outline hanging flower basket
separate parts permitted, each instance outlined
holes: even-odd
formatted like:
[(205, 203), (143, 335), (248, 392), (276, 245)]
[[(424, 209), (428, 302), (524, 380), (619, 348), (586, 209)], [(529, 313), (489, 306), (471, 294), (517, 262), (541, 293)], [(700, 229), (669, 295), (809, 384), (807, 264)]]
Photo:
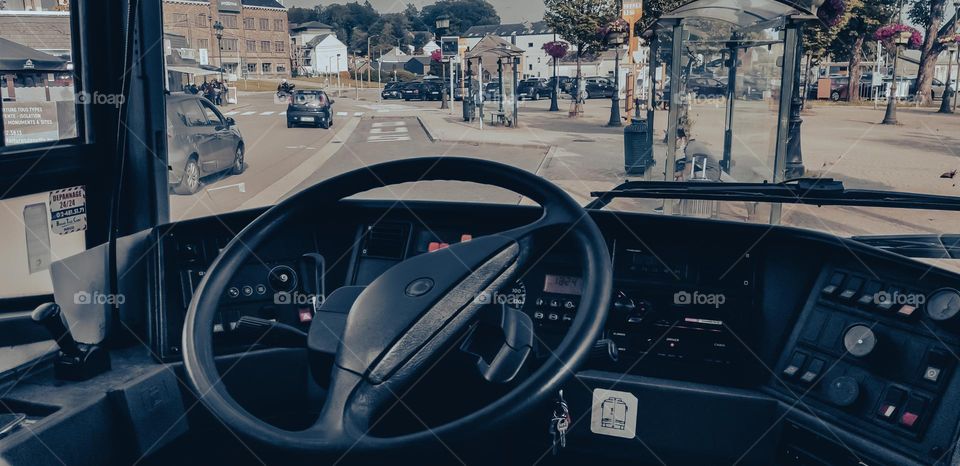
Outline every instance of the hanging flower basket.
[(570, 44), (564, 41), (551, 41), (544, 44), (542, 48), (547, 54), (555, 59), (559, 59), (565, 57), (569, 51), (570, 48)]
[(442, 58), (442, 53), (440, 49), (436, 49), (432, 51), (430, 56), (432, 61), (437, 62), (441, 62)]
[(630, 25), (627, 21), (622, 18), (618, 18), (618, 19), (612, 22), (600, 27), (598, 30), (598, 36), (601, 38), (605, 38), (611, 33), (629, 33), (630, 29)]
[(844, 0), (827, 0), (824, 4), (820, 6), (817, 12), (817, 17), (829, 27), (834, 27), (842, 20), (847, 8), (847, 2)]
[(920, 32), (916, 29), (910, 26), (902, 24), (890, 24), (881, 27), (874, 33), (874, 39), (890, 43), (896, 35), (903, 31), (908, 31), (911, 33), (911, 37), (907, 44), (907, 48), (914, 49), (919, 49), (923, 42), (923, 38)]

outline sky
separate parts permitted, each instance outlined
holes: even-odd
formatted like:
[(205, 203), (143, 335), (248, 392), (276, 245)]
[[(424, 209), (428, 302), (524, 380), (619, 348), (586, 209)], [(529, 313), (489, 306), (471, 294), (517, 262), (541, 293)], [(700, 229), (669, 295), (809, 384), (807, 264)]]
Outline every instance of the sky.
[[(488, 0), (496, 9), (503, 23), (516, 23), (524, 20), (535, 21), (542, 20), (544, 12), (544, 5), (541, 0)], [(371, 4), (381, 13), (394, 13), (402, 11), (408, 3), (412, 3), (419, 8), (434, 3), (434, 0), (370, 0)], [(286, 7), (312, 7), (318, 4), (347, 3), (355, 0), (281, 0)]]

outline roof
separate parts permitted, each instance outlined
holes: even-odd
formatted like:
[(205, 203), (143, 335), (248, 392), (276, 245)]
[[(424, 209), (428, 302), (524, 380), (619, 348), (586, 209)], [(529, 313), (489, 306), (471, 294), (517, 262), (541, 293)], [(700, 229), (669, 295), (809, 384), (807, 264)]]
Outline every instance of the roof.
[(466, 56), (466, 58), (470, 59), (488, 55), (492, 55), (500, 58), (512, 56), (519, 56), (523, 54), (524, 50), (518, 47), (513, 45), (508, 41), (496, 35), (487, 35), (474, 46)]
[(286, 9), (283, 5), (276, 0), (242, 0), (242, 5), (245, 6), (257, 7), (272, 8)]
[(0, 38), (10, 40), (34, 49), (43, 50), (72, 50), (71, 38), (70, 17), (68, 13), (62, 15), (44, 14), (35, 14), (31, 12), (23, 12), (23, 14), (6, 14), (0, 15)]
[(295, 30), (297, 31), (311, 29), (324, 29), (333, 30), (332, 26), (318, 21), (311, 21), (306, 23), (292, 24), (290, 26), (290, 30)]
[(533, 23), (519, 23), (496, 25), (473, 26), (464, 33), (463, 37), (482, 37), (486, 35), (510, 36), (515, 33), (519, 36), (528, 35), (554, 34), (553, 29), (548, 26), (545, 22), (541, 21)]
[(32, 48), (15, 42), (0, 38), (0, 70), (16, 71), (25, 70), (48, 71), (58, 71), (66, 69), (66, 61), (62, 59), (42, 52)]
[(316, 46), (328, 38), (332, 36), (336, 38), (335, 34), (330, 33), (326, 34), (321, 34), (316, 36), (309, 41), (304, 45), (307, 47), (314, 47)]
[(415, 56), (406, 62), (408, 63), (414, 61), (420, 62), (421, 63), (425, 65), (430, 65), (432, 58), (428, 56)]

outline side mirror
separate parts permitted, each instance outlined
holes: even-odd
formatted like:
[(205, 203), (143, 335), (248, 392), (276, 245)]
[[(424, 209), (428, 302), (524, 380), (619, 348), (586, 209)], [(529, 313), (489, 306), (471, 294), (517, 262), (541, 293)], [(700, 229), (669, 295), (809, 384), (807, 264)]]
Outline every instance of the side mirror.
[(330, 99), (330, 105), (336, 104), (334, 103), (337, 102), (333, 99)]
[(226, 120), (226, 125), (229, 127), (237, 125), (235, 119), (231, 117), (227, 117)]

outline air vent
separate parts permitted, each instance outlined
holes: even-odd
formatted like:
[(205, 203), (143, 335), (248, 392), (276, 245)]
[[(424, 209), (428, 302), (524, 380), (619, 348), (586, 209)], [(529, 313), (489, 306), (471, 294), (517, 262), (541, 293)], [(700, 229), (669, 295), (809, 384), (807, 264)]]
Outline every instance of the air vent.
[(378, 258), (397, 260), (402, 260), (405, 254), (409, 232), (409, 225), (392, 223), (380, 223), (376, 225), (368, 226), (363, 242), (361, 254), (363, 257)]

